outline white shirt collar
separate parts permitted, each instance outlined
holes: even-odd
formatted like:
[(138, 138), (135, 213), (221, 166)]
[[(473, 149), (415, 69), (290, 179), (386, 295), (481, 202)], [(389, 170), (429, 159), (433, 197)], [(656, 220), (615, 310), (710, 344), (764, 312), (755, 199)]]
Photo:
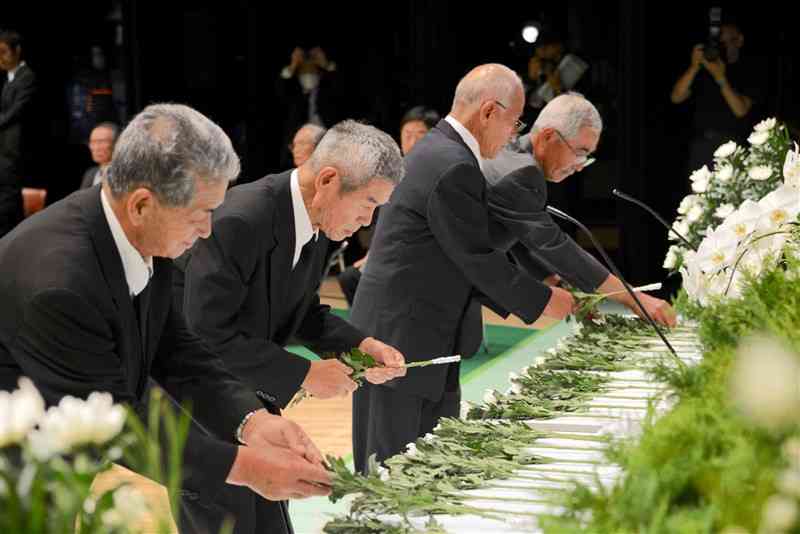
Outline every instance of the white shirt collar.
[(130, 295), (134, 297), (141, 293), (147, 285), (153, 272), (153, 261), (151, 257), (146, 261), (130, 242), (111, 207), (104, 190), (101, 188), (101, 201), (103, 210), (121, 259)]
[(478, 142), (470, 131), (456, 119), (450, 115), (447, 115), (444, 120), (450, 124), (460, 136), (474, 155), (482, 171), (483, 167), (483, 160), (480, 154), (480, 147)]
[(8, 71), (8, 83), (14, 82), (13, 81), (19, 68), (25, 65), (26, 64), (24, 60), (23, 60), (12, 70)]
[(292, 171), (290, 179), (290, 185), (295, 226), (295, 247), (292, 266), (293, 269), (299, 260), (302, 249), (311, 239), (317, 237), (318, 231), (314, 230), (307, 210), (302, 197), (299, 182), (299, 174), (297, 169)]

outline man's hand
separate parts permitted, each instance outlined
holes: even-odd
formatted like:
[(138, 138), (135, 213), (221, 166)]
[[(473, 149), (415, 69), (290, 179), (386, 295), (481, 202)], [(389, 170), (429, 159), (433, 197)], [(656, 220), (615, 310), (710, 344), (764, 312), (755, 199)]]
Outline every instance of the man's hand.
[(324, 467), (311, 462), (291, 449), (262, 443), (259, 447), (243, 446), (238, 448), (237, 455), (226, 482), (235, 485), (248, 487), (266, 499), (275, 501), (328, 495), (330, 491), (331, 479)]
[(305, 53), (303, 49), (297, 46), (293, 51), (291, 55), (290, 63), (289, 67), (292, 72), (295, 72), (304, 61), (305, 59)]
[(712, 76), (718, 84), (722, 85), (725, 81), (726, 69), (726, 65), (720, 58), (715, 61), (711, 62), (703, 60), (703, 64), (704, 66)]
[(249, 418), (242, 432), (242, 439), (245, 444), (258, 449), (269, 446), (275, 446), (289, 449), (315, 465), (322, 466), (323, 456), (305, 432), (297, 423), (276, 415), (271, 414), (265, 410), (259, 410)]
[(404, 356), (396, 349), (372, 337), (366, 337), (358, 347), (361, 351), (371, 355), (376, 361), (381, 363), (386, 367), (380, 368), (370, 369), (365, 372), (365, 378), (370, 382), (374, 384), (380, 384), (398, 377), (405, 376), (406, 373)]
[(352, 369), (336, 359), (327, 359), (329, 360), (313, 361), (306, 377), (302, 384), (302, 388), (315, 397), (324, 399), (343, 396), (353, 391), (357, 388), (357, 384), (347, 376), (352, 373)]
[[(665, 301), (640, 292), (636, 294), (645, 309), (656, 322), (669, 327), (674, 327), (676, 324), (676, 313), (669, 303)], [(645, 318), (638, 306), (630, 297), (625, 303), (629, 308), (641, 318)]]
[(704, 60), (704, 44), (696, 44), (692, 50), (691, 57), (690, 67), (696, 72), (700, 69), (703, 64)]
[(555, 287), (551, 288), (552, 294), (545, 308), (542, 313), (542, 315), (558, 320), (561, 320), (573, 312), (575, 305), (574, 299), (569, 292), (560, 288)]
[(557, 286), (560, 281), (561, 281), (561, 277), (557, 274), (551, 274), (543, 280), (543, 283), (548, 286), (553, 287)]

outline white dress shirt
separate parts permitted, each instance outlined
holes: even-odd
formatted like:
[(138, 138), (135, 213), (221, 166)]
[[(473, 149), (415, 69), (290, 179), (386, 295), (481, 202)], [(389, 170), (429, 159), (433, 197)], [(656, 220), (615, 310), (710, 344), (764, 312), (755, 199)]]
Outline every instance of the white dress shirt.
[(290, 185), (295, 226), (295, 247), (293, 259), (292, 268), (296, 266), (299, 260), (302, 249), (311, 239), (317, 237), (318, 231), (314, 230), (307, 210), (303, 200), (299, 184), (299, 174), (297, 169), (292, 171), (290, 179)]
[(443, 119), (450, 124), (460, 136), (474, 155), (482, 171), (483, 169), (483, 160), (480, 154), (480, 147), (478, 142), (469, 130), (456, 119), (449, 115)]
[(153, 272), (153, 264), (152, 257), (145, 260), (137, 250), (133, 247), (121, 226), (106, 196), (105, 191), (101, 188), (101, 201), (103, 210), (121, 259), (127, 283), (131, 297), (137, 296), (146, 287)]
[(8, 83), (14, 82), (13, 81), (19, 68), (25, 65), (25, 61), (21, 61), (13, 70), (8, 71), (7, 75)]

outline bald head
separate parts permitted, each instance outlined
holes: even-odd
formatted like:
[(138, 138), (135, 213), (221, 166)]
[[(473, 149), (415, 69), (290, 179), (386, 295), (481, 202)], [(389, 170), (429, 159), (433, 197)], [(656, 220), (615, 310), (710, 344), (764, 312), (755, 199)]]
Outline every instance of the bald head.
[(450, 116), (457, 120), (469, 130), (478, 142), (482, 159), (493, 159), (502, 147), (516, 134), (516, 125), (524, 107), (524, 93), (522, 83), (518, 75), (512, 70), (502, 64), (484, 64), (473, 69), (457, 84)]
[(305, 163), (310, 157), (319, 142), (325, 134), (327, 130), (317, 125), (311, 123), (307, 123), (298, 130), (293, 139), (291, 146), (291, 150), (295, 166), (299, 167)]
[(522, 94), (523, 90), (521, 79), (512, 69), (500, 64), (485, 64), (474, 68), (465, 76), (461, 80), (456, 88), (453, 104), (453, 111), (469, 107), (487, 100), (499, 100), (504, 103), (510, 101), (516, 93)]

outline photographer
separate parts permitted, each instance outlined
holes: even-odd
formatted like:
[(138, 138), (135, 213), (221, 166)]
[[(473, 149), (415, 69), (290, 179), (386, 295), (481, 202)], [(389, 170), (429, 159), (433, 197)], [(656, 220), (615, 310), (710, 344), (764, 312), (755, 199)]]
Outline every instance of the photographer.
[(709, 43), (696, 45), (691, 52), (691, 61), (687, 70), (677, 81), (672, 89), (671, 100), (674, 104), (681, 104), (691, 99), (694, 106), (692, 118), (692, 137), (689, 150), (689, 173), (709, 162), (715, 149), (730, 139), (742, 143), (751, 123), (751, 112), (763, 77), (754, 73), (748, 60), (741, 52), (744, 41), (744, 35), (738, 24), (728, 20), (717, 27), (712, 19)]

